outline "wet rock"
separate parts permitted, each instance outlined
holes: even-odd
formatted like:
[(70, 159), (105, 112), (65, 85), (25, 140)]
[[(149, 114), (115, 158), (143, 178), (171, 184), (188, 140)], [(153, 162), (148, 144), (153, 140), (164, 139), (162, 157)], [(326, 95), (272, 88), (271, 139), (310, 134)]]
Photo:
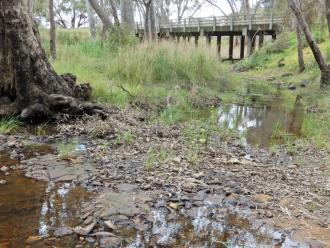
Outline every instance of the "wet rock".
[(38, 236), (29, 236), (25, 241), (26, 244), (32, 244), (42, 240), (42, 237)]
[(85, 236), (89, 234), (92, 231), (96, 224), (96, 222), (94, 222), (89, 225), (85, 227), (78, 226), (74, 228), (74, 232), (79, 235)]
[(278, 67), (284, 67), (285, 66), (284, 59), (280, 59), (278, 62)]
[(191, 176), (196, 179), (200, 179), (200, 178), (204, 177), (204, 173), (202, 172), (194, 174)]
[(95, 243), (96, 241), (96, 239), (92, 237), (86, 237), (85, 241), (89, 243)]
[(296, 90), (296, 85), (292, 84), (289, 84), (288, 89), (291, 90)]
[(281, 75), (281, 78), (290, 77), (294, 76), (293, 75), (293, 73), (285, 73)]
[(289, 169), (296, 169), (297, 167), (297, 165), (293, 164), (291, 164), (286, 167)]
[(115, 226), (126, 227), (124, 228), (131, 227), (133, 223), (132, 224), (132, 220), (130, 220), (127, 216), (123, 215), (113, 215), (115, 216), (111, 216), (110, 219)]
[(138, 194), (136, 193), (117, 193), (110, 191), (104, 193), (99, 195), (96, 200), (98, 209), (99, 207), (101, 212), (100, 217), (104, 219), (108, 218), (113, 215), (123, 215), (127, 216), (132, 217), (142, 212), (145, 212), (150, 209), (146, 203), (152, 200), (143, 193)]
[(114, 224), (113, 224), (111, 220), (106, 221), (104, 223), (105, 227), (110, 228), (108, 229), (115, 230), (116, 228)]
[(99, 244), (101, 248), (117, 248), (121, 247), (121, 239), (116, 237), (103, 237), (99, 240)]
[(199, 191), (193, 198), (194, 201), (204, 201), (207, 197), (208, 196), (206, 192), (204, 191)]
[(53, 235), (54, 233), (54, 236), (59, 237), (70, 235), (73, 233), (73, 229), (69, 227), (64, 226), (59, 228), (58, 228), (54, 231)]
[(272, 237), (275, 244), (279, 244), (282, 243), (285, 237), (286, 236), (282, 233), (278, 231), (277, 231), (273, 233)]
[(179, 208), (179, 204), (177, 203), (175, 203), (171, 202), (170, 204), (169, 202), (169, 207), (175, 210), (177, 210)]
[(10, 169), (8, 167), (4, 166), (3, 165), (0, 169), (1, 172), (5, 173)]
[(7, 181), (2, 179), (1, 181), (0, 179), (0, 185), (4, 185), (8, 183)]
[(158, 200), (155, 205), (155, 208), (159, 209), (157, 208), (162, 208), (166, 207), (166, 203), (165, 200)]

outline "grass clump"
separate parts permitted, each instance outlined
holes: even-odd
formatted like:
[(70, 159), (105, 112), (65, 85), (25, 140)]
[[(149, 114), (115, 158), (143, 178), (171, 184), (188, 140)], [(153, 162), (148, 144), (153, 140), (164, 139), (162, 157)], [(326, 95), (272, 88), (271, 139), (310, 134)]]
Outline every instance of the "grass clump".
[(12, 134), (18, 131), (20, 124), (20, 123), (17, 118), (13, 117), (8, 117), (4, 118), (1, 118), (0, 121), (0, 134)]
[(155, 148), (157, 147), (151, 147), (148, 152), (146, 160), (144, 162), (144, 166), (145, 170), (149, 171), (153, 168), (161, 166), (165, 164), (170, 158), (174, 156), (174, 151), (166, 147), (161, 147)]
[(76, 142), (72, 141), (66, 142), (63, 141), (57, 144), (58, 157), (62, 159), (67, 159), (71, 157), (73, 157), (75, 149), (77, 145)]
[(135, 139), (135, 135), (130, 131), (127, 131), (117, 134), (115, 142), (118, 145), (122, 145), (127, 146), (133, 143), (134, 139)]

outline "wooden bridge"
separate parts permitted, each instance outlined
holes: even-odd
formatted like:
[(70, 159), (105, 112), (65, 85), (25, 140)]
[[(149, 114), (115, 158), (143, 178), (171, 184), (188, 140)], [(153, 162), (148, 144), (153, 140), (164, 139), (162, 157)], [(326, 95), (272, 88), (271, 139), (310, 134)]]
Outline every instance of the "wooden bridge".
[[(220, 57), (221, 49), (222, 36), (229, 36), (229, 60), (233, 60), (234, 40), (234, 36), (240, 36), (240, 59), (244, 58), (245, 52), (245, 47), (247, 47), (247, 54), (250, 55), (254, 51), (257, 38), (259, 47), (260, 49), (263, 45), (265, 35), (271, 35), (274, 41), (280, 26), (290, 21), (289, 18), (282, 16), (275, 16), (271, 13), (266, 14), (240, 15), (236, 15), (219, 17), (197, 18), (193, 18), (185, 19), (180, 21), (174, 20), (167, 22), (158, 22), (156, 25), (157, 38), (175, 39), (179, 42), (181, 38), (185, 41), (190, 41), (193, 36), (196, 46), (198, 45), (199, 36), (205, 36), (207, 44), (211, 44), (212, 36), (217, 36), (217, 51)], [(136, 24), (136, 35), (142, 39), (145, 37), (144, 24)]]

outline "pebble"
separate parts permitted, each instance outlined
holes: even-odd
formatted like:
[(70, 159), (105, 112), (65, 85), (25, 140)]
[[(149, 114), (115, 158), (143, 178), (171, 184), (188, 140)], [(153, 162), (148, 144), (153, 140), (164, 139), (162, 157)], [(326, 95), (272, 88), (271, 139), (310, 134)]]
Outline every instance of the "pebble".
[(0, 171), (5, 173), (6, 172), (10, 169), (9, 168), (5, 166), (2, 166), (0, 169)]
[(4, 185), (8, 183), (6, 180), (0, 180), (0, 185)]

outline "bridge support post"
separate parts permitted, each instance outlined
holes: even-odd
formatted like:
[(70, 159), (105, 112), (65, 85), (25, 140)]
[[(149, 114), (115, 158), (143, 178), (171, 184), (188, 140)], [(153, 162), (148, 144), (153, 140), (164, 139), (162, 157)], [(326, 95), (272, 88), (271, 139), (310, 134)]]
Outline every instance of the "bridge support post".
[(260, 50), (263, 46), (264, 40), (264, 33), (262, 32), (260, 33), (259, 34), (259, 44), (258, 45)]
[(211, 35), (207, 34), (206, 37), (206, 43), (209, 47), (211, 44)]
[(276, 37), (277, 38), (276, 34), (272, 34), (272, 40), (273, 42), (276, 41)]
[(245, 53), (245, 36), (243, 35), (241, 36), (240, 45), (240, 59), (244, 59)]
[(248, 32), (247, 37), (247, 51), (248, 55), (251, 55), (253, 53), (255, 46), (255, 41), (254, 32)]
[(198, 43), (199, 35), (195, 35), (195, 46), (198, 47)]
[(187, 41), (187, 37), (184, 33), (183, 38), (184, 43), (185, 45)]
[(219, 59), (221, 58), (221, 37), (222, 39), (221, 35), (218, 35), (217, 38), (217, 51)]
[(233, 55), (234, 41), (234, 35), (230, 35), (229, 40), (229, 60), (233, 60)]

